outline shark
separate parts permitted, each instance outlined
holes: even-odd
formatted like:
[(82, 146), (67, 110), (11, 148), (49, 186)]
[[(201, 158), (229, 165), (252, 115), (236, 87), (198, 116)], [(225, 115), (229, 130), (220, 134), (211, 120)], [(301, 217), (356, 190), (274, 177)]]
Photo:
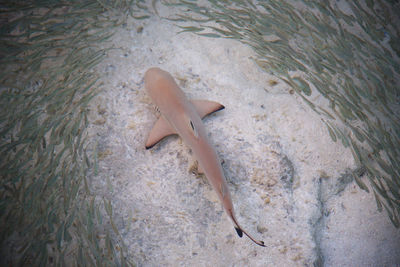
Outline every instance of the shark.
[(206, 100), (188, 100), (183, 92), (177, 84), (171, 74), (159, 68), (154, 67), (147, 70), (144, 77), (145, 87), (147, 93), (161, 115), (156, 122), (150, 132), (145, 145), (145, 149), (150, 149), (167, 136), (178, 134), (189, 147), (198, 163), (199, 169), (199, 173), (204, 173), (207, 179), (217, 194), (222, 204), (225, 211), (231, 220), (238, 235), (242, 237), (243, 233), (258, 245), (265, 247), (264, 242), (256, 240), (241, 227), (236, 218), (230, 192), (223, 171), (219, 157), (208, 139), (207, 133), (201, 119), (210, 114), (221, 110), (225, 108), (223, 105), (217, 102)]

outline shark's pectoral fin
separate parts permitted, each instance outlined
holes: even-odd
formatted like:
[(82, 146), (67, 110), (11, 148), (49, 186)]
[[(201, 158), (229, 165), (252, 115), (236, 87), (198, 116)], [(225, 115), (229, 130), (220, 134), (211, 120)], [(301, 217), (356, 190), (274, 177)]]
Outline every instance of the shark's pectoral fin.
[(208, 115), (214, 112), (224, 109), (225, 107), (221, 104), (217, 102), (206, 100), (192, 100), (191, 102), (195, 107), (200, 117), (203, 118)]
[(165, 119), (161, 116), (157, 121), (150, 132), (150, 133), (145, 145), (146, 149), (150, 149), (165, 137), (169, 136), (170, 135), (177, 134), (176, 132)]

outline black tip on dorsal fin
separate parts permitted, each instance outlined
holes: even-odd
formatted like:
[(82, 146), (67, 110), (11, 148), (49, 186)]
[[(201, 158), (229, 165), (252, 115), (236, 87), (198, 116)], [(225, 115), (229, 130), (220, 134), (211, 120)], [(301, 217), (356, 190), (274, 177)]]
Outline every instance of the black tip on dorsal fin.
[(237, 233), (239, 236), (240, 237), (244, 236), (243, 235), (243, 234), (242, 230), (236, 227), (235, 228), (235, 229)]

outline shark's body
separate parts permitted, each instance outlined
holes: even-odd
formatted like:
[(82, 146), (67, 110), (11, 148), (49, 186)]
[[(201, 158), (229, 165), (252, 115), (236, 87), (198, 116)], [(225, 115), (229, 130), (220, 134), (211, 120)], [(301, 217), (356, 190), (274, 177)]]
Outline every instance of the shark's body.
[(218, 156), (209, 141), (203, 124), (201, 119), (208, 114), (224, 109), (224, 106), (216, 102), (204, 100), (199, 100), (189, 101), (169, 73), (157, 68), (150, 68), (145, 75), (145, 86), (148, 94), (160, 112), (161, 115), (149, 135), (146, 145), (146, 149), (151, 148), (167, 135), (178, 134), (191, 149), (199, 164), (200, 169), (206, 176), (212, 186), (217, 193), (219, 198), (222, 203), (225, 210), (234, 223), (236, 231), (241, 238), (244, 232), (252, 241), (261, 246), (265, 246), (263, 241), (257, 241), (240, 227), (235, 217), (234, 210), (230, 194)]

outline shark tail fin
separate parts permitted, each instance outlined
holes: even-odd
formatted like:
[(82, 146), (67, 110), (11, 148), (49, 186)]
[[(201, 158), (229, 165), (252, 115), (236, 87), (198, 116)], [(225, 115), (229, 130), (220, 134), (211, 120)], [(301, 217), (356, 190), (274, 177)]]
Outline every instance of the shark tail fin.
[(234, 215), (232, 209), (231, 211), (230, 209), (229, 214), (232, 220), (235, 225), (235, 227), (234, 227), (236, 231), (240, 238), (241, 237), (243, 236), (243, 233), (250, 239), (255, 243), (260, 246), (265, 247), (264, 241), (260, 241), (255, 239), (245, 231), (244, 231), (238, 223)]

